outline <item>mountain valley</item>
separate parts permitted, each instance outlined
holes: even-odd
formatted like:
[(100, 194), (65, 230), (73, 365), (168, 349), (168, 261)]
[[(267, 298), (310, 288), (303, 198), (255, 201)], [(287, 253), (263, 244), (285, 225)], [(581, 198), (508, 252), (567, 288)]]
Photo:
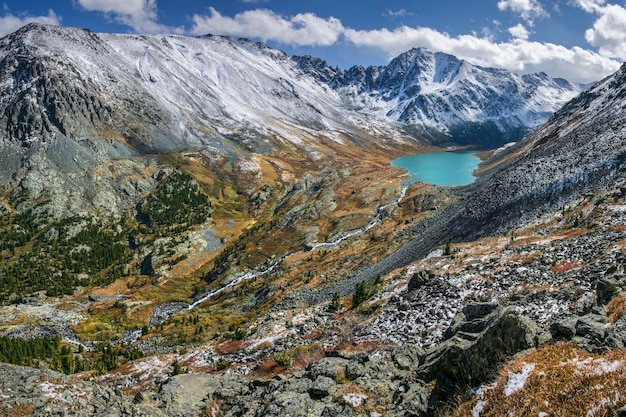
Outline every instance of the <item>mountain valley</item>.
[[(623, 415), (624, 393), (626, 364), (626, 134), (626, 68), (589, 87), (540, 74), (519, 76), (503, 70), (483, 68), (445, 54), (414, 48), (383, 66), (342, 70), (310, 56), (293, 57), (250, 40), (207, 35), (199, 37), (96, 34), (88, 30), (31, 24), (0, 40), (0, 362), (0, 415), (89, 415), (256, 416), (287, 414), (297, 416), (454, 416), (530, 415)], [(406, 173), (389, 162), (405, 154), (461, 149), (481, 150), (482, 163), (471, 186), (448, 187), (406, 182)], [(567, 411), (559, 408), (564, 400), (546, 387), (572, 383)]]

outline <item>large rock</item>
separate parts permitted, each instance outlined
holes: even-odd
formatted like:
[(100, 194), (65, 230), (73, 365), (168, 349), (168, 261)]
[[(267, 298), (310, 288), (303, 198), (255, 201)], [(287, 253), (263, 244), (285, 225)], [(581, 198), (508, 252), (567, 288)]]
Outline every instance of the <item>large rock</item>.
[(418, 346), (410, 344), (403, 344), (395, 349), (392, 354), (392, 358), (397, 367), (403, 370), (413, 370), (418, 368), (421, 363), (423, 358), (425, 354), (424, 350)]
[(421, 288), (423, 286), (434, 279), (435, 275), (430, 271), (422, 271), (415, 272), (409, 281), (408, 286), (408, 290), (410, 291)]
[(321, 416), (325, 408), (325, 404), (311, 399), (308, 394), (299, 394), (291, 392), (277, 392), (270, 396), (267, 400), (266, 406), (253, 415), (258, 417), (265, 416), (315, 417)]
[(600, 306), (606, 304), (618, 293), (619, 289), (618, 283), (615, 279), (607, 277), (603, 277), (594, 282), (592, 286), (596, 289), (597, 302)]
[(430, 407), (447, 400), (461, 389), (477, 386), (492, 377), (498, 366), (517, 352), (537, 346), (547, 337), (531, 319), (520, 315), (511, 307), (504, 308), (495, 304), (481, 303), (466, 306), (455, 318), (453, 323), (446, 333), (446, 340), (428, 353), (419, 371), (420, 376), (426, 381), (436, 380), (436, 384), (430, 400)]
[(335, 381), (345, 377), (347, 364), (351, 361), (338, 357), (327, 357), (315, 362), (314, 362), (307, 367), (307, 374), (311, 380), (314, 380), (321, 376), (327, 377)]
[(406, 393), (402, 395), (402, 400), (401, 404), (405, 415), (412, 416), (421, 416), (426, 415), (430, 391), (425, 384), (418, 382), (410, 385), (410, 386)]
[(231, 378), (222, 375), (202, 374), (182, 374), (173, 377), (165, 384), (161, 388), (159, 394), (162, 403), (162, 407), (168, 416), (179, 417), (194, 415), (199, 415), (206, 405), (208, 400), (217, 399), (229, 399), (244, 395), (248, 392), (247, 385), (236, 381)]
[(312, 398), (317, 398), (317, 399), (325, 397), (331, 394), (332, 391), (335, 386), (335, 381), (328, 377), (322, 376), (318, 376), (313, 383), (309, 390), (309, 393)]

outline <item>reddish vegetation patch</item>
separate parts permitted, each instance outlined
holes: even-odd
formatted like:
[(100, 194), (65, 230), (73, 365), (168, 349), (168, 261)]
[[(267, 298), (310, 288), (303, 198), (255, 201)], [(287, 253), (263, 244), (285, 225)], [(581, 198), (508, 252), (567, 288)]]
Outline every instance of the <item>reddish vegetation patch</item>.
[(312, 363), (320, 360), (325, 357), (325, 351), (322, 349), (317, 349), (305, 352), (301, 355), (296, 357), (294, 363), (294, 368), (299, 369), (305, 369), (308, 365)]
[(626, 403), (623, 394), (626, 390), (626, 351), (618, 350), (604, 354), (593, 354), (564, 343), (558, 343), (553, 345), (547, 345), (518, 358), (504, 366), (493, 384), (482, 386), (474, 397), (458, 405), (452, 405), (455, 409), (445, 414), (456, 417), (494, 417), (509, 416), (513, 417), (542, 416), (576, 417), (583, 416), (616, 416), (616, 410)]
[(607, 307), (607, 311), (609, 315), (608, 318), (608, 322), (614, 323), (626, 314), (626, 294), (622, 293), (615, 297), (608, 303)]
[(251, 377), (259, 379), (270, 379), (279, 374), (283, 369), (276, 361), (272, 359), (273, 360), (259, 364), (251, 373)]
[(231, 354), (241, 351), (244, 347), (244, 340), (229, 340), (219, 344), (214, 347), (215, 351), (220, 355), (224, 355)]
[(552, 271), (556, 273), (564, 273), (568, 271), (582, 267), (583, 264), (580, 262), (574, 262), (566, 260), (562, 260), (553, 265), (550, 269)]
[(10, 405), (6, 405), (0, 404), (0, 415), (4, 416), (19, 417), (32, 415), (32, 413), (36, 410), (36, 406), (26, 404)]

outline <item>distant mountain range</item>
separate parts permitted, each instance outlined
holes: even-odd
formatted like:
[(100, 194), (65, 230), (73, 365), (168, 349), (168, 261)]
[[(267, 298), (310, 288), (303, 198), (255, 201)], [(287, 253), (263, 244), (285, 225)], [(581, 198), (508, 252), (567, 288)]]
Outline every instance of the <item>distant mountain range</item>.
[[(0, 184), (19, 184), (29, 197), (38, 196), (42, 190), (63, 200), (68, 199), (68, 189), (91, 190), (94, 182), (80, 173), (111, 160), (121, 161), (139, 155), (197, 150), (233, 161), (253, 153), (267, 154), (287, 144), (308, 155), (323, 141), (361, 145), (366, 141), (380, 147), (406, 141), (429, 145), (472, 145), (492, 148), (519, 139), (542, 123), (563, 104), (581, 92), (582, 86), (541, 74), (521, 76), (502, 70), (482, 68), (445, 54), (416, 49), (404, 53), (385, 66), (364, 68), (357, 66), (345, 71), (312, 57), (290, 57), (263, 44), (241, 39), (207, 35), (198, 38), (169, 35), (140, 35), (98, 34), (82, 29), (30, 24), (0, 40)], [(109, 186), (104, 181), (98, 189), (104, 195), (89, 198), (102, 203), (120, 197), (120, 178), (112, 178)], [(129, 196), (143, 192), (136, 179), (132, 182), (135, 190), (125, 189)], [(66, 202), (85, 200), (77, 197)]]
[[(168, 149), (199, 145), (215, 146), (225, 153), (232, 143), (222, 140), (235, 132), (252, 132), (259, 137), (278, 136), (296, 142), (293, 130), (348, 131), (368, 120), (376, 126), (400, 128), (409, 127), (430, 132), (433, 137), (447, 137), (450, 142), (491, 145), (518, 139), (547, 120), (551, 114), (581, 91), (582, 87), (562, 79), (554, 79), (542, 73), (522, 76), (503, 70), (479, 67), (446, 54), (416, 48), (400, 55), (385, 66), (367, 67), (356, 66), (344, 71), (314, 57), (289, 57), (282, 52), (248, 40), (207, 35), (200, 37), (96, 34), (87, 30), (31, 24), (0, 40), (0, 58), (2, 63), (0, 107), (3, 115), (0, 126), (4, 141), (32, 142), (35, 138), (59, 134), (75, 139), (106, 130), (122, 135), (138, 148)], [(121, 120), (134, 120), (135, 129), (119, 126)]]
[(328, 85), (339, 93), (347, 109), (374, 114), (378, 119), (401, 123), (422, 131), (422, 135), (434, 140), (465, 145), (481, 145), (492, 147), (508, 141), (516, 141), (546, 121), (552, 113), (582, 90), (583, 86), (560, 79), (552, 78), (543, 73), (520, 76), (505, 70), (480, 67), (445, 53), (435, 53), (419, 47), (404, 53), (393, 59), (387, 66), (353, 67), (346, 71), (328, 65), (322, 60), (308, 56), (292, 58), (305, 73), (314, 75), (317, 80)]

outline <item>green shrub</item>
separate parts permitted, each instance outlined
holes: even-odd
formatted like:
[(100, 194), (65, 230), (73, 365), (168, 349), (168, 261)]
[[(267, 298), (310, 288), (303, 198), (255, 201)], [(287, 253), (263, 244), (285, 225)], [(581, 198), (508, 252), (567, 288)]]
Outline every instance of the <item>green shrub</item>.
[(232, 363), (229, 361), (223, 358), (219, 358), (216, 364), (216, 369), (219, 371), (223, 370), (231, 366)]
[(295, 360), (293, 353), (287, 352), (282, 352), (275, 355), (274, 359), (277, 363), (277, 364), (286, 369), (289, 369), (293, 367)]

